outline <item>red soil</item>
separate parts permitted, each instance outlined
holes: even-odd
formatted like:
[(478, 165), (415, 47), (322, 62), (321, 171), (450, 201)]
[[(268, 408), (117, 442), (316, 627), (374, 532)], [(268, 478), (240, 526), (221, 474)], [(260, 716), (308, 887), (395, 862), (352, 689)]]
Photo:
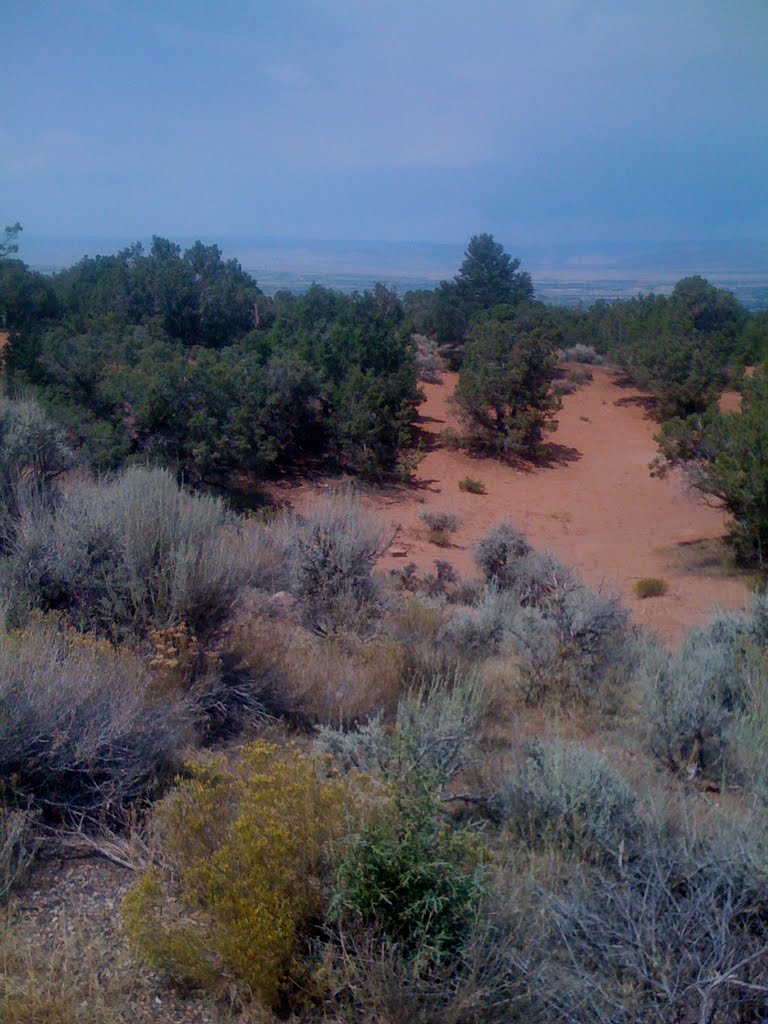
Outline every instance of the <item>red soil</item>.
[[(725, 516), (686, 493), (681, 480), (676, 474), (662, 481), (651, 477), (647, 466), (657, 452), (653, 436), (658, 427), (648, 415), (646, 396), (637, 390), (617, 386), (610, 370), (594, 367), (594, 380), (564, 400), (556, 431), (549, 437), (560, 459), (549, 468), (520, 469), (445, 448), (439, 436), (446, 426), (455, 426), (449, 404), (457, 376), (447, 373), (442, 385), (423, 385), (427, 397), (419, 412), (427, 454), (417, 468), (413, 485), (371, 495), (371, 504), (389, 526), (400, 528), (396, 543), (407, 549), (404, 558), (387, 553), (380, 564), (387, 569), (413, 561), (422, 569), (431, 569), (437, 557), (450, 561), (461, 574), (473, 575), (472, 547), (479, 537), (502, 519), (509, 519), (537, 547), (551, 549), (564, 561), (578, 568), (592, 585), (604, 583), (617, 589), (637, 621), (658, 631), (667, 641), (678, 641), (685, 630), (705, 620), (716, 607), (742, 607), (749, 593), (744, 580), (724, 573), (721, 567), (692, 571), (683, 564), (685, 552), (696, 551), (696, 543), (724, 536)], [(458, 511), (464, 521), (448, 549), (430, 544), (418, 514), (424, 509)], [(642, 600), (634, 596), (633, 585), (640, 577), (662, 576), (669, 586), (666, 596)], [(279, 495), (298, 507), (309, 507), (320, 487), (306, 484)], [(487, 494), (476, 495), (459, 491), (458, 481), (468, 476), (484, 482)]]

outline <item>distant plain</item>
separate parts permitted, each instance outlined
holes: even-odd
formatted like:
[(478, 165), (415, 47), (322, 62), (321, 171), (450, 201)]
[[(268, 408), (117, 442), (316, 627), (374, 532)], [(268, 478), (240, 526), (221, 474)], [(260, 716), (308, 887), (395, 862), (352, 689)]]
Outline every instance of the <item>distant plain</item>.
[[(504, 239), (506, 247), (532, 275), (538, 299), (566, 305), (627, 297), (646, 292), (669, 293), (678, 279), (696, 274), (706, 277), (712, 284), (730, 289), (750, 310), (768, 309), (768, 241), (745, 241), (549, 244)], [(235, 257), (269, 295), (281, 289), (304, 290), (313, 282), (347, 291), (366, 289), (379, 280), (403, 293), (411, 289), (435, 287), (440, 280), (451, 278), (463, 255), (464, 243), (448, 243), (288, 239), (254, 236), (215, 238), (226, 258)], [(67, 267), (83, 256), (113, 253), (138, 240), (148, 245), (150, 239), (84, 236), (52, 237), (25, 235), (21, 257), (36, 270), (53, 271)], [(184, 247), (194, 244), (195, 237), (173, 239)]]

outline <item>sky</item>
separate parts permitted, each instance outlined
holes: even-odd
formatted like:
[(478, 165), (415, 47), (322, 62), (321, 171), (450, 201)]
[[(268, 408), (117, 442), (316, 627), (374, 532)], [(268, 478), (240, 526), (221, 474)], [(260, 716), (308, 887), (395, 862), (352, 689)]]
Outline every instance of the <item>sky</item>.
[(768, 0), (234, 0), (0, 0), (3, 90), (0, 105), (0, 222), (20, 221), (29, 235), (207, 237), (251, 236), (455, 242), (485, 230), (506, 242), (659, 241), (768, 238)]

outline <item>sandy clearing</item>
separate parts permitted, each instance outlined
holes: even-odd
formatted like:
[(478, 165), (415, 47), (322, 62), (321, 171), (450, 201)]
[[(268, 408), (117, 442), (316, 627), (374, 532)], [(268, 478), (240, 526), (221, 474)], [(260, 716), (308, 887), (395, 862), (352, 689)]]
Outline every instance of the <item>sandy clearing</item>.
[[(742, 607), (749, 593), (744, 580), (715, 569), (692, 572), (682, 565), (680, 553), (697, 542), (720, 537), (725, 533), (725, 516), (687, 494), (678, 475), (662, 480), (651, 478), (647, 466), (657, 452), (653, 436), (658, 427), (645, 411), (642, 392), (617, 385), (610, 370), (595, 367), (593, 381), (565, 399), (557, 430), (549, 438), (566, 458), (549, 468), (519, 469), (445, 448), (439, 436), (445, 427), (455, 425), (448, 402), (456, 383), (456, 375), (446, 374), (442, 385), (423, 385), (426, 397), (419, 412), (427, 452), (411, 486), (374, 493), (369, 502), (389, 526), (401, 528), (397, 539), (408, 551), (405, 557), (384, 556), (380, 565), (387, 569), (413, 561), (422, 569), (431, 569), (436, 558), (448, 560), (461, 574), (473, 574), (472, 545), (490, 527), (506, 517), (526, 533), (534, 546), (552, 549), (560, 558), (578, 568), (593, 585), (603, 583), (616, 587), (638, 621), (658, 631), (666, 639), (675, 643), (686, 629), (701, 622), (717, 607)], [(457, 511), (464, 519), (451, 547), (443, 550), (429, 543), (418, 514), (424, 509)], [(274, 488), (277, 496), (298, 508), (308, 508), (324, 485), (316, 483)], [(670, 591), (662, 598), (639, 600), (631, 589), (638, 578), (657, 575), (668, 581)], [(467, 475), (483, 481), (488, 492), (483, 496), (460, 492), (457, 482)]]

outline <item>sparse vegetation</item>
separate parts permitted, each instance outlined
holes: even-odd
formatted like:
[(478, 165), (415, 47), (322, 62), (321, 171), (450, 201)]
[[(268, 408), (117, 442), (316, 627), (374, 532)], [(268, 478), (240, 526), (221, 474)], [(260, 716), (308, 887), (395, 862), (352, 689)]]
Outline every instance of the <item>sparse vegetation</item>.
[[(444, 361), (462, 371), (457, 400), (466, 433), (457, 442), (512, 459), (547, 459), (558, 387), (577, 388), (605, 355), (657, 395), (660, 409), (698, 417), (664, 429), (664, 457), (699, 467), (692, 479), (731, 511), (738, 555), (762, 561), (761, 447), (765, 425), (762, 376), (747, 385), (740, 420), (703, 412), (740, 348), (745, 316), (729, 294), (689, 278), (671, 296), (576, 311), (551, 311), (533, 301), (530, 279), (490, 236), (473, 237), (457, 279), (400, 301), (385, 288), (347, 297), (323, 288), (266, 298), (238, 265), (199, 243), (185, 253), (161, 239), (41, 280), (10, 259), (18, 231), (12, 227), (0, 256), (0, 314), (11, 332), (9, 382), (41, 399), (6, 399), (0, 410), (0, 897), (9, 904), (0, 950), (0, 1016), (14, 1024), (183, 1018), (190, 991), (206, 993), (206, 1019), (485, 1024), (516, 1020), (540, 1024), (754, 1024), (768, 1007), (768, 661), (768, 598), (758, 590), (745, 613), (720, 613), (672, 650), (631, 624), (617, 597), (533, 545), (511, 522), (500, 522), (476, 544), (477, 575), (463, 579), (446, 558), (429, 570), (405, 561), (387, 577), (375, 565), (392, 541), (357, 490), (335, 488), (304, 511), (244, 517), (205, 491), (209, 484), (249, 489), (269, 471), (323, 466), (374, 478), (404, 476), (419, 456), (415, 435), (416, 377), (437, 382)], [(136, 870), (122, 908), (120, 971), (89, 933), (67, 928), (67, 948), (41, 934), (39, 956), (14, 892), (34, 874), (39, 853), (91, 851)], [(462, 519), (448, 508), (421, 512), (424, 535), (448, 546)], [(125, 971), (178, 1001), (133, 1008)], [(663, 595), (667, 581), (649, 577), (635, 583), (640, 598)], [(716, 818), (709, 790), (719, 790), (733, 817)], [(556, 380), (558, 356), (583, 364)], [(484, 483), (465, 476), (461, 491), (484, 495)], [(571, 521), (563, 502), (543, 518)], [(51, 901), (74, 899), (68, 880)]]

